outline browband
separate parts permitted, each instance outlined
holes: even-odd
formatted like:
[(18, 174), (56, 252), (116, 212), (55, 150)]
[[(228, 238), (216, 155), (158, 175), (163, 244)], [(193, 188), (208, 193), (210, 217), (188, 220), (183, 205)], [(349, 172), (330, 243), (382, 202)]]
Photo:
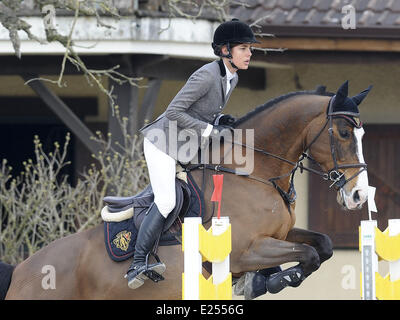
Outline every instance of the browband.
[(335, 94), (330, 100), (328, 107), (327, 113), (327, 117), (340, 118), (338, 117), (343, 118), (349, 122), (352, 125), (357, 128), (361, 128), (363, 124), (360, 120), (359, 117), (360, 114), (355, 112), (345, 111), (336, 112), (332, 112), (332, 108), (334, 100), (336, 96)]

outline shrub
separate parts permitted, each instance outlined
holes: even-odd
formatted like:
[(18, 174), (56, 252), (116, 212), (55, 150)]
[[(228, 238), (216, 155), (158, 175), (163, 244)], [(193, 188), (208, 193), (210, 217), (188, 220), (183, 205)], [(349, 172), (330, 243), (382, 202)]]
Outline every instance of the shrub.
[(65, 143), (62, 147), (56, 142), (54, 146), (54, 151), (46, 154), (38, 137), (34, 137), (34, 144), (35, 158), (23, 162), (24, 171), (14, 179), (5, 158), (0, 165), (0, 257), (2, 261), (13, 264), (19, 263), (44, 246), (57, 239), (89, 228), (101, 223), (100, 213), (103, 206), (103, 196), (110, 195), (129, 196), (135, 194), (144, 188), (149, 182), (147, 170), (142, 151), (142, 139), (135, 135), (131, 137), (127, 132), (127, 118), (120, 121), (124, 138), (123, 145), (119, 145), (118, 152), (111, 141), (111, 134), (106, 139), (99, 131), (94, 138), (101, 146), (101, 151), (92, 157), (96, 160), (90, 167), (80, 174), (74, 186), (70, 185), (67, 180), (68, 176), (60, 174), (62, 168), (72, 164), (66, 160), (70, 138), (69, 132)]

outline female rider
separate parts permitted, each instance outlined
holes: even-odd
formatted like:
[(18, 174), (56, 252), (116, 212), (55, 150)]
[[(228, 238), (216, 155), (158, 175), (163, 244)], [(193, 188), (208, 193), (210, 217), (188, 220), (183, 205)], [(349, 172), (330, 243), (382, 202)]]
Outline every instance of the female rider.
[[(161, 274), (165, 271), (165, 266), (162, 262), (146, 265), (146, 257), (153, 247), (156, 240), (162, 231), (164, 223), (168, 215), (175, 208), (175, 189), (176, 161), (189, 162), (195, 155), (199, 147), (209, 136), (218, 137), (222, 129), (232, 124), (236, 120), (231, 116), (221, 114), (231, 93), (238, 81), (237, 69), (244, 70), (248, 69), (251, 56), (251, 44), (258, 42), (249, 26), (236, 19), (220, 24), (215, 31), (212, 45), (215, 55), (220, 57), (219, 61), (214, 61), (205, 65), (193, 73), (188, 80), (169, 105), (164, 113), (151, 123), (140, 130), (144, 136), (144, 153), (147, 164), (151, 184), (154, 195), (154, 202), (145, 216), (137, 237), (133, 262), (127, 272), (128, 286), (133, 289), (140, 287), (147, 278), (145, 271), (151, 270)], [(181, 137), (189, 138), (192, 152), (187, 153), (182, 151), (187, 139)]]

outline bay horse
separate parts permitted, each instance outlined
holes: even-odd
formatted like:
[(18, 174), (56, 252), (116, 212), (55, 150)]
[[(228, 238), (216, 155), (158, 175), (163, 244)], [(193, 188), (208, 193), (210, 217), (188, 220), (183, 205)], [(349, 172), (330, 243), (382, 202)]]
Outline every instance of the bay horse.
[[(348, 85), (346, 81), (334, 95), (309, 91), (291, 93), (272, 100), (250, 112), (236, 122), (235, 129), (254, 129), (254, 169), (248, 176), (231, 173), (235, 162), (219, 169), (224, 172), (223, 213), (229, 216), (232, 228), (232, 248), (230, 263), (232, 275), (238, 278), (257, 271), (278, 266), (290, 262), (298, 262), (297, 266), (276, 273), (280, 282), (287, 281), (284, 285), (297, 286), (332, 255), (332, 243), (327, 235), (294, 227), (296, 217), (292, 174), (298, 169), (306, 169), (301, 162), (306, 156), (320, 165), (321, 170), (308, 169), (334, 184), (337, 190), (337, 203), (345, 209), (359, 209), (367, 199), (368, 180), (362, 152), (361, 139), (364, 132), (358, 120), (358, 106), (368, 93), (368, 89), (353, 97), (348, 97)], [(105, 249), (103, 229), (102, 225), (56, 240), (15, 266), (5, 299), (181, 299), (181, 277), (183, 270), (183, 256), (181, 245), (158, 247), (158, 255), (167, 267), (164, 274), (165, 280), (155, 283), (149, 280), (137, 290), (129, 289), (124, 276), (130, 264), (129, 260), (117, 263), (110, 259)], [(211, 175), (216, 173), (212, 170), (205, 170), (204, 199), (210, 199), (213, 188)], [(43, 285), (51, 269), (55, 272), (54, 286)], [(191, 172), (199, 186), (203, 178), (201, 170)], [(211, 216), (212, 204), (206, 201), (206, 213)], [(265, 275), (264, 294), (271, 287)], [(0, 275), (6, 277), (8, 273), (0, 271)], [(210, 221), (204, 227), (210, 228)]]

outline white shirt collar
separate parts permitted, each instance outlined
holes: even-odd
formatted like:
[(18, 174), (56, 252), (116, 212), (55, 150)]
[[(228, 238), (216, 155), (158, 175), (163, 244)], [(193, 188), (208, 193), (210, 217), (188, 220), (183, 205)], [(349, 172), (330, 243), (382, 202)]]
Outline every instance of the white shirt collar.
[(235, 77), (235, 73), (231, 73), (227, 66), (226, 67), (225, 63), (224, 61), (224, 65), (226, 72), (228, 82), (229, 81)]

